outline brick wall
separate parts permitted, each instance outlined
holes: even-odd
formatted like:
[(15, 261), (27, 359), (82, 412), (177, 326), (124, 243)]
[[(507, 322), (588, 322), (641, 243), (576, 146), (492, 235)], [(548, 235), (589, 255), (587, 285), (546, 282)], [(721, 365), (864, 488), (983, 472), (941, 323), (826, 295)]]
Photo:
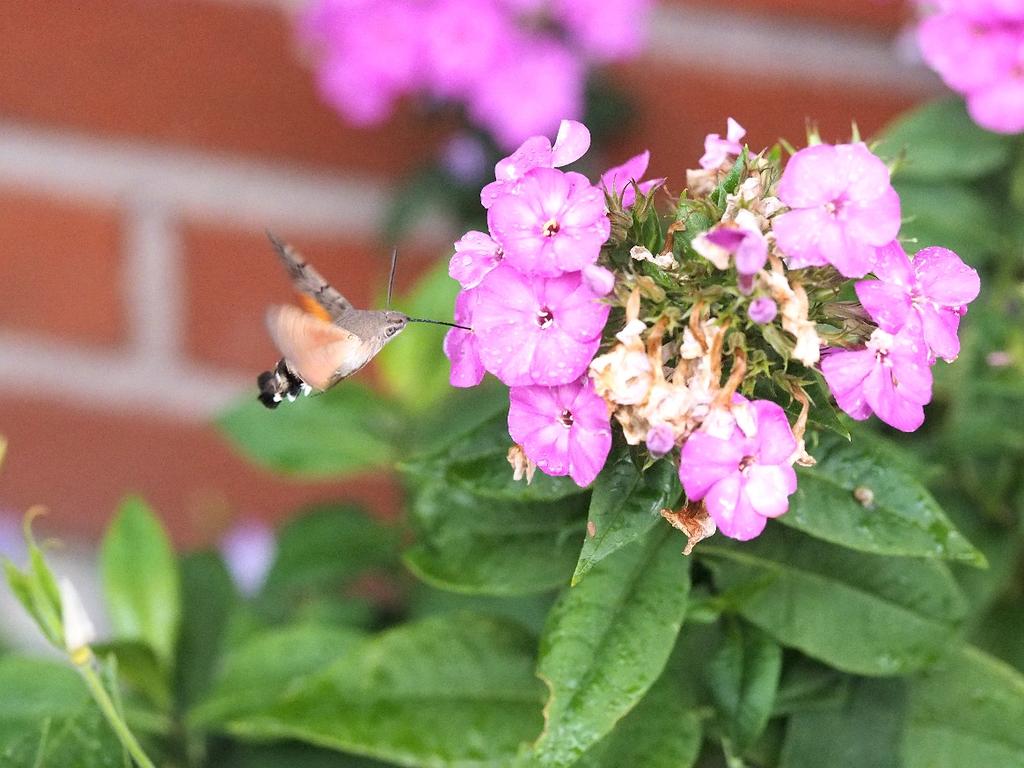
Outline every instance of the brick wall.
[[(354, 301), (365, 302), (384, 276), (388, 246), (375, 233), (395, 181), (437, 146), (450, 126), (403, 112), (375, 131), (347, 129), (320, 101), (293, 44), (285, 0), (6, 0), (0, 13), (0, 386), (0, 430), (11, 442), (6, 464), (0, 472), (0, 508), (15, 513), (37, 502), (51, 507), (50, 529), (95, 536), (124, 490), (141, 491), (156, 504), (181, 543), (205, 542), (233, 515), (270, 519), (309, 500), (347, 495), (384, 509), (394, 503), (394, 490), (381, 478), (339, 484), (302, 484), (278, 479), (236, 458), (206, 423), (222, 406), (251, 391), (252, 376), (275, 358), (260, 321), (265, 304), (288, 295), (261, 233), (269, 226), (311, 253), (327, 275), (360, 274), (366, 281), (344, 286)], [(859, 0), (671, 1), (661, 7), (645, 58), (614, 70), (614, 81), (635, 94), (637, 132), (613, 160), (650, 146), (655, 174), (676, 178), (700, 155), (703, 136), (733, 115), (748, 127), (752, 145), (802, 135), (807, 117), (817, 120), (826, 138), (845, 137), (853, 118), (868, 135), (902, 110), (936, 90), (936, 82), (901, 54), (897, 41), (904, 12), (901, 4)], [(407, 263), (422, 265), (442, 254), (453, 233), (436, 223), (402, 246)]]

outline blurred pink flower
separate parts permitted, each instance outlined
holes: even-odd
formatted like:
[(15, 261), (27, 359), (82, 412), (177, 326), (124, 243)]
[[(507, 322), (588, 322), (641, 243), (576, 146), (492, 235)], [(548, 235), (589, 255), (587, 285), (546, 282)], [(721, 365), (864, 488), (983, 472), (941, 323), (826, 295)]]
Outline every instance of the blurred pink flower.
[(477, 289), (478, 300), (473, 310), (473, 329), (479, 341), (479, 354), (485, 368), (509, 386), (541, 384), (550, 386), (571, 383), (585, 372), (599, 345), (601, 333), (610, 310), (588, 286), (577, 271), (550, 278), (525, 276), (506, 262), (488, 274)]
[(497, 56), (503, 41), (515, 31), (514, 19), (496, 3), (477, 0), (433, 0), (425, 14), (424, 25), (421, 30), (425, 72), (429, 87), (439, 97), (455, 99), (463, 98), (485, 83), (490, 73), (497, 63)]
[(261, 590), (275, 558), (277, 547), (273, 528), (261, 522), (252, 520), (240, 523), (231, 528), (220, 542), (219, 548), (234, 582), (243, 595), (253, 596)]
[(468, 112), (474, 121), (488, 130), (500, 146), (508, 148), (516, 146), (526, 136), (551, 133), (563, 118), (577, 119), (582, 117), (584, 102), (584, 66), (568, 49), (554, 40), (516, 35), (506, 41), (494, 66), (487, 78), (468, 98)]
[(552, 0), (552, 11), (555, 18), (563, 24), (576, 45), (592, 59), (600, 61), (612, 61), (634, 56), (639, 53), (644, 40), (649, 14), (653, 3), (649, 0)]
[(978, 0), (974, 2), (944, 3), (939, 12), (924, 18), (918, 29), (918, 44), (925, 60), (943, 79), (950, 88), (965, 96), (971, 117), (982, 127), (992, 131), (1010, 134), (1024, 132), (1024, 6), (1016, 0)]
[(569, 475), (581, 488), (589, 485), (597, 476), (604, 464), (611, 447), (612, 435), (607, 407), (603, 399), (595, 393), (588, 376), (557, 387), (537, 386), (511, 387), (508, 428), (512, 439), (523, 448), (527, 456), (546, 474), (554, 476)]
[(741, 154), (743, 148), (740, 142), (746, 134), (745, 129), (730, 116), (727, 120), (727, 135), (724, 140), (719, 134), (708, 134), (705, 139), (705, 152), (699, 162), (702, 168), (709, 170), (719, 168), (727, 164), (732, 156), (737, 156)]
[[(450, 382), (452, 386), (462, 388), (477, 386), (482, 381), (485, 371), (479, 355), (479, 342), (476, 332), (452, 327), (446, 334), (443, 345), (444, 354), (448, 357), (451, 363)], [(473, 328), (473, 312), (477, 299), (475, 290), (463, 290), (457, 296), (454, 309), (454, 321), (458, 324)]]
[(948, 361), (954, 360), (959, 353), (958, 327), (961, 316), (967, 312), (966, 305), (976, 298), (980, 290), (980, 280), (976, 271), (967, 265), (953, 252), (945, 248), (933, 247), (923, 249), (911, 260), (897, 240), (878, 250), (878, 259), (872, 272), (880, 279), (859, 281), (855, 288), (861, 304), (881, 329), (889, 333), (899, 333), (909, 322), (922, 331), (924, 340), (933, 354)]
[[(748, 408), (753, 419), (734, 420), (731, 433), (724, 439), (702, 431), (691, 434), (682, 446), (679, 474), (688, 498), (692, 501), (704, 500), (707, 511), (724, 535), (741, 540), (753, 539), (763, 531), (768, 517), (777, 517), (788, 511), (788, 498), (797, 488), (797, 478), (792, 466), (798, 445), (783, 408), (773, 402), (762, 400), (750, 402), (738, 395), (733, 399), (733, 408)], [(740, 426), (740, 422), (748, 426), (747, 433)]]
[(493, 237), (503, 248), (506, 262), (525, 273), (553, 277), (563, 272), (576, 271), (597, 261), (601, 247), (610, 235), (610, 222), (606, 213), (603, 193), (579, 173), (565, 173), (557, 169), (536, 167), (524, 175), (515, 194), (506, 193), (496, 199), (488, 211), (488, 224)]
[(840, 408), (856, 420), (864, 420), (873, 412), (884, 422), (904, 432), (913, 432), (924, 422), (923, 406), (932, 399), (932, 379), (926, 346), (922, 340), (920, 328), (910, 324), (895, 336), (881, 329), (876, 329), (863, 350), (827, 350), (821, 362), (821, 369), (828, 385)]
[(875, 257), (875, 249), (894, 240), (901, 224), (900, 201), (890, 182), (889, 171), (885, 164), (862, 143), (841, 145), (815, 145), (799, 151), (788, 161), (778, 185), (778, 196), (791, 210), (773, 219), (772, 225), (779, 249), (785, 254), (788, 266), (794, 268), (833, 264), (845, 277), (861, 277), (871, 270)]

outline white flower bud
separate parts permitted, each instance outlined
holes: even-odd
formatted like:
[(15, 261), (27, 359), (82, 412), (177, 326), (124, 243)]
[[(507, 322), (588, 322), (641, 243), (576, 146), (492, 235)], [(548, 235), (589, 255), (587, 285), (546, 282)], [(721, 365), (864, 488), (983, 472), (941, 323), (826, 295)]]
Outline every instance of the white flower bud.
[(62, 578), (59, 583), (59, 591), (61, 602), (62, 619), (64, 634), (65, 648), (77, 663), (81, 663), (76, 659), (96, 638), (96, 632), (77, 591), (71, 581), (66, 578)]

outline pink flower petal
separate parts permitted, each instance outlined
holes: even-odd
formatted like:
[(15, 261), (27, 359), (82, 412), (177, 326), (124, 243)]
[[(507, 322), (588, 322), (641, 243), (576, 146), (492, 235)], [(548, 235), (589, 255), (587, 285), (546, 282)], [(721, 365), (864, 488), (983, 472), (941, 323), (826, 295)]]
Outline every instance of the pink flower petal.
[(591, 135), (587, 127), (581, 123), (573, 120), (562, 120), (559, 127), (554, 146), (552, 150), (551, 160), (553, 167), (561, 167), (572, 163), (579, 159), (588, 151), (591, 141)]
[(790, 426), (788, 418), (782, 407), (775, 403), (767, 400), (757, 400), (750, 403), (756, 415), (757, 423), (757, 433), (754, 439), (759, 461), (768, 464), (781, 464), (787, 462), (797, 449), (797, 442)]
[(1024, 132), (1024, 78), (1015, 74), (968, 93), (967, 106), (972, 119), (982, 127), (994, 132), (1012, 134)]
[(743, 479), (737, 472), (715, 484), (705, 498), (705, 505), (709, 514), (713, 518), (721, 533), (731, 538), (744, 541), (754, 538), (762, 532), (766, 524), (766, 518), (754, 510), (743, 490)]
[(788, 161), (777, 188), (778, 197), (787, 205), (793, 208), (809, 208), (826, 204), (840, 198), (847, 186), (847, 179), (835, 171), (841, 162), (836, 147), (830, 145), (822, 144), (800, 150)]
[(789, 506), (788, 497), (797, 489), (797, 475), (790, 465), (756, 464), (747, 469), (744, 492), (750, 504), (757, 513), (769, 517), (778, 517), (787, 511)]
[(836, 221), (821, 207), (795, 209), (774, 218), (772, 224), (778, 246), (786, 258), (787, 265), (791, 268), (796, 269), (813, 266), (825, 266), (828, 262), (823, 251), (830, 253), (841, 253), (845, 242)]
[(734, 441), (720, 439), (703, 432), (695, 432), (688, 437), (681, 450), (679, 476), (688, 497), (692, 502), (704, 498), (712, 486), (731, 474), (738, 473), (739, 464), (743, 457), (742, 445)]
[(865, 400), (877, 416), (886, 423), (904, 432), (911, 432), (920, 427), (924, 420), (923, 406), (905, 399), (896, 391), (889, 370), (878, 364), (865, 379), (863, 391)]
[(911, 308), (911, 300), (906, 288), (898, 284), (880, 280), (862, 280), (855, 283), (855, 290), (860, 303), (880, 328), (891, 333), (897, 333), (905, 324)]
[(871, 410), (863, 395), (863, 382), (876, 366), (876, 355), (871, 349), (861, 350), (831, 350), (822, 359), (820, 366), (830, 390), (840, 408), (854, 419), (863, 420), (870, 416)]
[(918, 309), (918, 313), (921, 319), (924, 339), (928, 346), (935, 355), (951, 363), (959, 356), (960, 344), (957, 336), (960, 319), (960, 315), (953, 310), (931, 306), (923, 306)]
[(502, 259), (501, 247), (488, 235), (478, 231), (469, 231), (454, 245), (455, 253), (451, 258), (449, 264), (449, 275), (460, 283), (465, 290), (476, 287), (487, 273), (496, 267)]
[(958, 255), (949, 249), (938, 247), (927, 247), (916, 253), (912, 263), (923, 293), (930, 300), (949, 307), (963, 306), (976, 299), (980, 291), (980, 279), (977, 272), (962, 261)]

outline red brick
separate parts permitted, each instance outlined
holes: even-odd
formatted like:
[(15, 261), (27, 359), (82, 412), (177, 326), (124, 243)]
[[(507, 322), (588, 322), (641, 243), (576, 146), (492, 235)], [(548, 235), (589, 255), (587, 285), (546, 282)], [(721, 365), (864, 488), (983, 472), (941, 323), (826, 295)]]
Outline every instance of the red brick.
[(899, 0), (732, 0), (726, 5), (717, 0), (663, 0), (664, 4), (688, 7), (700, 7), (750, 13), (777, 18), (788, 18), (830, 23), (836, 26), (853, 26), (869, 28), (886, 32), (896, 32), (911, 16), (910, 4)]
[(114, 137), (133, 137), (209, 149), (277, 157), (312, 165), (341, 167), (392, 174), (414, 167), (446, 128), (445, 120), (426, 120), (408, 110), (378, 129), (356, 130), (345, 127), (333, 111), (319, 101), (309, 69), (300, 61), (290, 22), (282, 12), (263, 5), (180, 0), (5, 0), (0, 22), (0, 103), (3, 116)]
[(0, 503), (4, 508), (23, 511), (34, 504), (45, 504), (51, 513), (40, 528), (47, 534), (99, 536), (126, 492), (140, 493), (156, 508), (178, 544), (192, 546), (212, 542), (234, 516), (274, 522), (287, 518), (305, 503), (345, 500), (361, 502), (380, 515), (389, 515), (396, 509), (399, 497), (396, 484), (386, 478), (369, 478), (340, 483), (306, 483), (284, 479), (246, 463), (210, 426), (181, 424), (158, 418), (100, 413), (47, 400), (18, 398), (0, 400), (0, 432), (9, 439), (7, 455), (0, 473)]
[(827, 83), (789, 82), (728, 73), (718, 74), (693, 70), (682, 71), (646, 60), (617, 70), (613, 75), (614, 82), (630, 93), (635, 108), (625, 119), (627, 140), (609, 158), (618, 162), (644, 148), (652, 150), (651, 176), (668, 176), (670, 188), (679, 191), (685, 182), (685, 169), (697, 167), (705, 135), (711, 132), (724, 133), (727, 116), (735, 117), (748, 131), (746, 140), (755, 151), (772, 144), (782, 137), (799, 146), (805, 142), (807, 120), (816, 122), (825, 141), (849, 141), (851, 122), (856, 121), (863, 136), (871, 136), (898, 114), (915, 105), (910, 97), (871, 88)]
[(21, 331), (39, 332), (86, 344), (112, 345), (124, 339), (120, 268), (121, 230), (117, 212), (113, 209), (33, 195), (10, 187), (0, 190), (0, 265), (0, 326)]
[[(278, 356), (269, 339), (264, 322), (267, 306), (292, 302), (297, 298), (264, 233), (218, 228), (203, 224), (190, 224), (185, 227), (182, 238), (185, 254), (186, 291), (188, 303), (186, 332), (187, 346), (193, 356), (204, 362), (255, 373), (276, 361)], [(358, 307), (369, 307), (384, 292), (391, 254), (384, 244), (355, 239), (335, 241), (287, 236), (290, 240), (328, 280)], [(402, 254), (396, 288), (398, 292), (411, 285), (426, 266), (443, 253), (444, 245), (432, 250), (422, 245), (400, 248)]]

